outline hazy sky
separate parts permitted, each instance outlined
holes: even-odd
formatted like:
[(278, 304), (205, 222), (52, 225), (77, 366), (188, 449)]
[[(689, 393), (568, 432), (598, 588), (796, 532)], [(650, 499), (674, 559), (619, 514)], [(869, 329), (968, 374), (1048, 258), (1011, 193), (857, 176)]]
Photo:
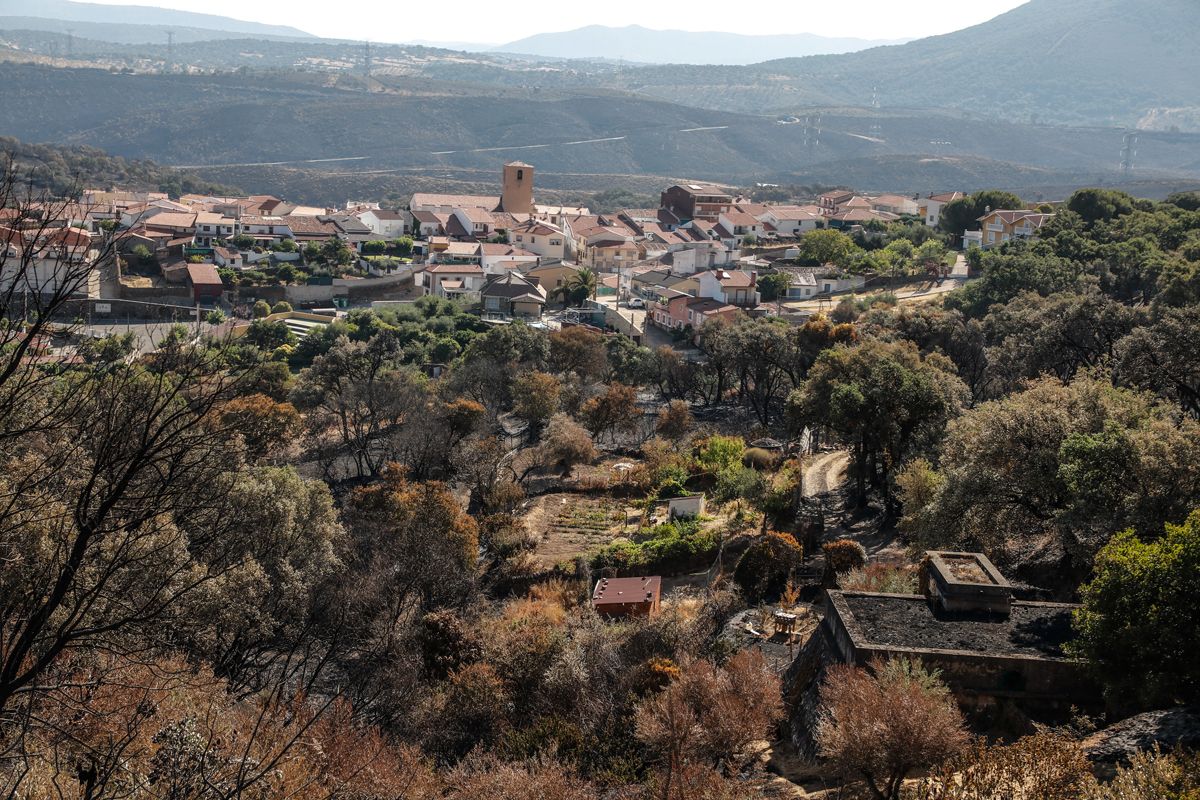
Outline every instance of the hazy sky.
[(451, 3), (416, 0), (352, 0), (346, 3), (327, 0), (120, 0), (90, 0), (103, 3), (149, 5), (222, 15), (260, 22), (290, 25), (323, 37), (396, 42), (420, 40), (504, 43), (538, 32), (567, 30), (591, 24), (627, 25), (688, 30), (716, 30), (740, 33), (808, 33), (876, 39), (914, 38), (951, 31), (979, 23), (1022, 4), (1027, 0), (852, 0), (838, 3), (827, 0), (761, 0), (743, 4), (703, 0), (683, 5), (652, 0), (607, 0), (603, 3), (520, 0), (508, 3), (491, 0), (461, 0)]

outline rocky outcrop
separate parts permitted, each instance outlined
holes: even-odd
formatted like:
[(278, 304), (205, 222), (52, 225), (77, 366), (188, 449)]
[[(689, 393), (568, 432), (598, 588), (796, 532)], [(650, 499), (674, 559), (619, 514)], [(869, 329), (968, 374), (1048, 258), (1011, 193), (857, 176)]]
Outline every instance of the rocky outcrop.
[(1119, 765), (1127, 765), (1136, 753), (1152, 749), (1156, 746), (1165, 751), (1181, 748), (1193, 749), (1200, 748), (1200, 709), (1176, 708), (1136, 715), (1103, 729), (1085, 740), (1084, 747), (1098, 777), (1104, 779), (1111, 778)]

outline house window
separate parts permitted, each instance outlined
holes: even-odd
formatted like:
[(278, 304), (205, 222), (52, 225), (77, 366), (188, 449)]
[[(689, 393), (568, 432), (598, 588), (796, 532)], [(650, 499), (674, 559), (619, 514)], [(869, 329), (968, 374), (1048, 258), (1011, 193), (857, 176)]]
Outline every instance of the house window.
[(523, 180), (523, 169), (518, 169), (517, 172), (517, 180), (519, 181)]
[(550, 245), (553, 246), (557, 246), (562, 244), (560, 243), (562, 243), (560, 239), (551, 239), (550, 241)]
[(499, 310), (500, 306), (499, 298), (495, 297), (487, 297), (486, 300), (486, 306), (488, 310), (497, 311)]

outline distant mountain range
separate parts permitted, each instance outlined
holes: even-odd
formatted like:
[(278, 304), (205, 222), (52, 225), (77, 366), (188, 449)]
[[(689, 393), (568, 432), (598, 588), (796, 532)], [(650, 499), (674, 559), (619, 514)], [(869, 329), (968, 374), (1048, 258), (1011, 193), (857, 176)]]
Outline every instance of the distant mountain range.
[[(81, 32), (87, 24), (97, 23), (109, 26), (146, 26), (144, 41), (160, 41), (163, 28), (174, 28), (220, 32), (229, 38), (228, 33), (249, 37), (269, 37), (312, 38), (308, 33), (292, 27), (244, 21), (216, 15), (143, 6), (105, 5), (64, 0), (0, 0), (0, 28), (24, 28), (59, 31), (67, 27), (66, 23), (78, 23)], [(89, 30), (84, 34), (97, 38), (94, 31)], [(15, 20), (4, 18), (22, 18), (20, 24), (14, 24)], [(40, 23), (54, 23), (49, 26)]]
[(854, 38), (833, 38), (810, 34), (748, 35), (717, 32), (693, 32), (677, 30), (655, 30), (636, 25), (621, 27), (592, 25), (569, 31), (538, 34), (491, 49), (494, 51), (560, 59), (603, 59), (652, 64), (689, 64), (746, 65), (774, 59), (854, 52), (882, 45), (898, 44), (908, 40), (870, 40)]
[(1200, 3), (1195, 0), (1032, 0), (985, 23), (949, 34), (921, 39), (896, 47), (876, 48), (852, 54), (776, 60), (750, 66), (697, 68), (684, 65), (648, 67), (608, 76), (611, 83), (657, 97), (734, 111), (783, 110), (830, 104), (867, 106), (875, 96), (882, 107), (953, 108), (1002, 119), (1134, 126), (1155, 109), (1171, 109), (1181, 118), (1180, 110), (1200, 108), (1200, 46)]
[[(185, 42), (179, 33), (168, 65), (163, 30), (130, 20), (161, 19), (149, 9), (125, 9), (110, 21), (87, 24), (155, 30), (150, 44), (114, 44), (115, 31), (87, 40), (74, 21), (75, 35), (0, 26), (0, 133), (28, 141), (92, 145), (118, 156), (155, 159), (163, 164), (212, 165), (204, 174), (249, 188), (262, 185), (246, 173), (304, 161), (304, 181), (323, 169), (344, 181), (335, 191), (351, 192), (355, 180), (473, 170), (490, 176), (501, 159), (527, 158), (548, 176), (615, 176), (624, 184), (651, 176), (779, 183), (845, 183), (863, 188), (914, 191), (954, 188), (1096, 185), (1128, 178), (1118, 172), (1125, 132), (1139, 130), (1134, 176), (1166, 183), (1196, 180), (1200, 169), (1200, 0), (1031, 0), (989, 22), (947, 35), (853, 53), (780, 59), (751, 65), (633, 64), (606, 61), (491, 52), (473, 54), (402, 45), (372, 46), (373, 73), (365, 78), (363, 43), (228, 31), (222, 41)], [(38, 11), (85, 8), (86, 4), (39, 0)], [(30, 9), (33, 0), (0, 0), (0, 12)]]

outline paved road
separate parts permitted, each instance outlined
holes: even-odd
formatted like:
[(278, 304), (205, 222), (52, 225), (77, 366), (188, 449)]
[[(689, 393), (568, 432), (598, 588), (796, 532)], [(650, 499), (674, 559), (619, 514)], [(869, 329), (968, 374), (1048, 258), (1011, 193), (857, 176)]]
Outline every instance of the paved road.
[[(152, 352), (157, 348), (157, 344), (164, 339), (174, 323), (157, 321), (153, 322), (132, 322), (127, 324), (123, 322), (98, 323), (80, 326), (79, 332), (97, 337), (103, 337), (116, 334), (122, 335), (130, 332), (134, 334), (138, 352), (143, 354)], [(194, 329), (194, 322), (185, 321), (189, 328)], [(202, 327), (207, 331), (212, 327), (204, 324)]]

